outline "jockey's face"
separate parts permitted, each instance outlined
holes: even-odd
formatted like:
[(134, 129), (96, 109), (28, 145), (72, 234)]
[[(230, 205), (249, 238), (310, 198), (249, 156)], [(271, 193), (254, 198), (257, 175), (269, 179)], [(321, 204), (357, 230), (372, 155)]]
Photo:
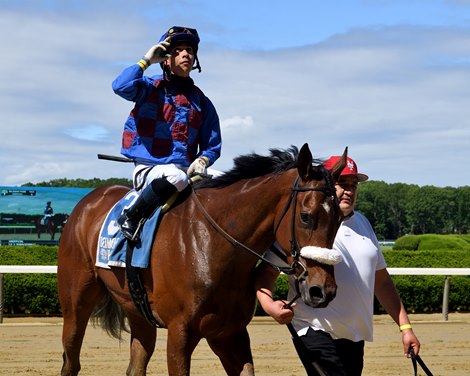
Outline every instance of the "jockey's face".
[(189, 45), (179, 45), (172, 48), (171, 53), (171, 57), (164, 63), (169, 66), (172, 73), (178, 76), (183, 77), (189, 77), (194, 64), (195, 56), (193, 48)]

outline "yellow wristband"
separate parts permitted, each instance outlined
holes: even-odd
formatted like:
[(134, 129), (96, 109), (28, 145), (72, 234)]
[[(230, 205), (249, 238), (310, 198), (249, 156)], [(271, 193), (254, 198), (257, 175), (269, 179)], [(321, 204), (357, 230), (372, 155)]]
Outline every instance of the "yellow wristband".
[(411, 324), (406, 324), (399, 326), (399, 328), (400, 332), (406, 329), (410, 329), (412, 328)]
[(145, 60), (141, 59), (137, 64), (144, 70), (146, 70), (148, 68), (148, 64)]
[(209, 159), (207, 157), (204, 156), (200, 157), (200, 158), (205, 161), (206, 165), (210, 164), (209, 163)]

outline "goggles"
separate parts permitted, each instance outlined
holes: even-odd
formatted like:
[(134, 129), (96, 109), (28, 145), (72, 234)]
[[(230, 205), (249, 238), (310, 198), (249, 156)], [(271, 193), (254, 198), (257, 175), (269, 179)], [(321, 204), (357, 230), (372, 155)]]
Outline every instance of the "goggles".
[(196, 29), (184, 27), (177, 26), (173, 26), (166, 33), (167, 37), (179, 36), (183, 37), (186, 33), (191, 39), (195, 39), (198, 44), (200, 40)]

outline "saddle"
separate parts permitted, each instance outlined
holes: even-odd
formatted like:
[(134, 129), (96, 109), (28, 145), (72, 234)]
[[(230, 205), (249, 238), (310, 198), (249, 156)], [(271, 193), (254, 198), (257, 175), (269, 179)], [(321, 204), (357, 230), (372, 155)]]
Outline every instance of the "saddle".
[[(97, 255), (95, 265), (102, 268), (109, 269), (112, 267), (126, 267), (126, 256), (127, 240), (121, 233), (117, 224), (117, 221), (125, 209), (132, 205), (139, 195), (135, 190), (131, 190), (120, 200), (114, 205), (108, 213), (102, 225), (99, 235), (97, 247)], [(134, 252), (131, 261), (132, 266), (140, 268), (147, 268), (149, 264), (151, 250), (155, 234), (157, 230), (163, 211), (163, 206), (157, 209), (145, 222), (141, 230), (141, 235), (133, 245)]]

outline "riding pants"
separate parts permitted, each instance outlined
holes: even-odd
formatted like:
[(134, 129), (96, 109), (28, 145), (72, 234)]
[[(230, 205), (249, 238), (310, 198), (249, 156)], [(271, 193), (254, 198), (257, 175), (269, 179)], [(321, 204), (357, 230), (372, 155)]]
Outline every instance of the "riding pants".
[[(154, 180), (165, 177), (168, 182), (175, 186), (178, 192), (180, 192), (186, 188), (189, 183), (189, 179), (182, 167), (174, 164), (159, 165), (151, 166), (139, 164), (134, 168), (133, 177), (133, 184), (136, 191), (140, 192)], [(214, 169), (208, 168), (206, 173), (210, 176), (215, 177), (221, 175), (222, 173)]]

